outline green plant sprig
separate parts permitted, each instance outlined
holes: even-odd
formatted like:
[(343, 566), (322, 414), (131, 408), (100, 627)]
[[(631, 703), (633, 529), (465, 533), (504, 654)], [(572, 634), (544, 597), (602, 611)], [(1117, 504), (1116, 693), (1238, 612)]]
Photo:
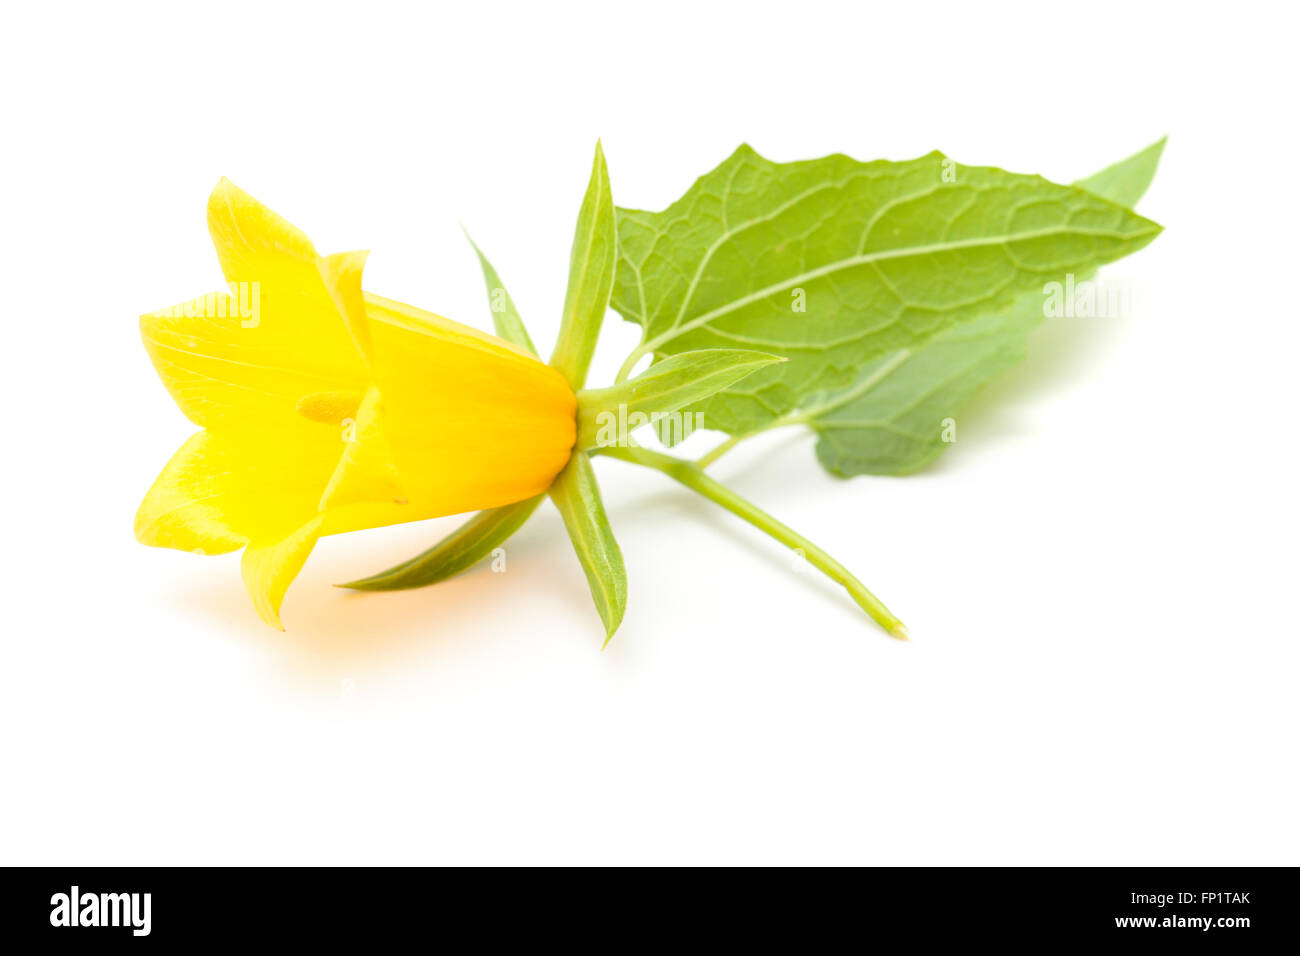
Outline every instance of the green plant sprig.
[[(794, 550), (837, 584), (888, 634), (907, 639), (904, 624), (838, 560), (707, 474), (704, 469), (749, 437), (779, 428), (802, 424), (818, 434), (817, 458), (833, 475), (902, 474), (921, 468), (947, 447), (939, 427), (988, 382), (1024, 356), (1029, 335), (1044, 319), (1043, 286), (1069, 276), (1086, 280), (1100, 266), (1144, 247), (1161, 228), (1131, 210), (1155, 176), (1163, 141), (1069, 187), (988, 167), (962, 167), (936, 152), (912, 161), (862, 163), (840, 155), (798, 163), (773, 164), (744, 145), (661, 213), (614, 207), (605, 160), (599, 145), (575, 233), (561, 332), (551, 361), (578, 390), (578, 441), (572, 460), (551, 488), (610, 640), (624, 616), (627, 575), (589, 460), (598, 454), (662, 473)], [(527, 521), (544, 496), (481, 513), (422, 555), (345, 587), (382, 591), (423, 586), (447, 579), (487, 557)], [(667, 416), (685, 409), (728, 437), (695, 461), (641, 447), (632, 437), (602, 440), (601, 417), (643, 414), (669, 447), (685, 436)], [(605, 312), (609, 305), (644, 331), (610, 387), (583, 389)], [(531, 340), (495, 269), (475, 245), (492, 300), (496, 333), (535, 354)]]

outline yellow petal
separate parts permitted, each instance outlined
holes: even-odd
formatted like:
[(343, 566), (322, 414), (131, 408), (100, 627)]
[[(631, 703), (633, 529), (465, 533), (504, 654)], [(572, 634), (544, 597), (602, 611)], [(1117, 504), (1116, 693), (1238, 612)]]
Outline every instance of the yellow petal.
[[(347, 428), (341, 457), (320, 500), (320, 511), (365, 503), (407, 504), (393, 461), (391, 448), (380, 423), (380, 393), (373, 387), (367, 394)], [(419, 516), (412, 515), (398, 520), (418, 520)]]
[(192, 436), (165, 467), (136, 512), (135, 535), (143, 544), (216, 554), (231, 551), (251, 541), (279, 540), (315, 516), (320, 497), (338, 462), (343, 446), (338, 429), (300, 419), (297, 427), (236, 433), (205, 431)]
[(382, 421), (402, 487), (417, 513), (451, 514), (497, 506), (535, 496), (545, 490), (569, 458), (575, 439), (576, 398), (560, 373), (504, 341), (434, 315), (371, 295), (366, 295), (372, 340), (372, 370), (382, 398)]
[(305, 288), (316, 275), (317, 253), (310, 239), (300, 230), (223, 177), (210, 194), (207, 212), (209, 231), (227, 282), (267, 282), (272, 275), (283, 277), (285, 289)]
[(353, 253), (334, 257), (322, 275), (322, 262), (310, 238), (224, 178), (208, 198), (208, 228), (227, 282), (251, 303), (260, 295), (260, 314), (242, 322), (243, 330), (254, 329), (257, 335), (236, 340), (242, 347), (255, 338), (257, 352), (277, 352), (277, 365), (295, 367), (356, 386), (365, 379), (365, 365), (335, 299), (352, 302), (352, 286), (358, 286), (366, 255)]
[(392, 326), (434, 337), (449, 343), (479, 349), (503, 358), (526, 359), (534, 366), (543, 365), (533, 353), (504, 339), (431, 312), (366, 291), (363, 295), (369, 322), (382, 321)]
[(141, 319), (145, 345), (164, 383), (187, 416), (209, 429), (189, 439), (163, 471), (138, 511), (135, 533), (143, 543), (215, 553), (246, 545), (243, 564), (245, 584), (262, 618), (278, 628), (280, 602), (320, 535), (487, 508), (522, 500), (543, 492), (568, 460), (575, 440), (576, 399), (562, 376), (522, 349), (469, 327), (360, 291), (365, 253), (345, 253), (322, 259), (302, 232), (223, 179), (209, 202), (209, 226), (231, 293), (211, 295)]
[(205, 426), (231, 426), (241, 422), (266, 423), (294, 418), (299, 399), (308, 394), (332, 391), (364, 392), (369, 382), (364, 361), (338, 303), (355, 312), (364, 255), (334, 256), (324, 273), (311, 242), (301, 232), (224, 179), (213, 192), (209, 205), (209, 224), (231, 292), (216, 293), (140, 318), (145, 347), (169, 392), (192, 422)]
[[(243, 421), (257, 425), (292, 420), (297, 414), (297, 404), (304, 395), (326, 392), (365, 392), (365, 373), (356, 352), (326, 357), (305, 338), (302, 348), (294, 350), (291, 336), (277, 335), (273, 329), (283, 321), (294, 321), (294, 317), (267, 315), (264, 302), (261, 326), (243, 329), (237, 312), (187, 314), (191, 303), (141, 317), (142, 339), (157, 372), (177, 404), (190, 420), (201, 426), (233, 426)], [(330, 305), (319, 321), (339, 320)], [(193, 301), (200, 304), (214, 300), (210, 297)], [(216, 301), (229, 301), (230, 297), (222, 295)]]
[(359, 352), (368, 359), (370, 351), (370, 332), (361, 285), (362, 274), (368, 253), (363, 251), (333, 254), (318, 261), (318, 270), (335, 306), (346, 325)]
[(283, 538), (276, 540), (255, 540), (248, 545), (242, 558), (242, 570), (245, 587), (258, 613), (266, 623), (283, 631), (279, 610), (288, 587), (297, 576), (318, 540), (322, 517), (317, 515)]

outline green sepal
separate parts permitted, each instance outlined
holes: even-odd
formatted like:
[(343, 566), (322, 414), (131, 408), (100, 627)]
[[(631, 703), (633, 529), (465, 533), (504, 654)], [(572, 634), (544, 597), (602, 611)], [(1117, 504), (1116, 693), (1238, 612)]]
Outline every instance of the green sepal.
[(435, 584), (462, 573), (490, 555), (525, 524), (546, 496), (538, 495), (533, 498), (481, 512), (434, 546), (414, 558), (374, 575), (337, 586), (356, 590), (375, 591), (390, 591), (416, 588)]
[(479, 259), (487, 287), (495, 332), (499, 337), (523, 348), (533, 355), (538, 354), (526, 329), (518, 310), (495, 269), (466, 230), (466, 237)]
[[(679, 354), (654, 365), (637, 378), (605, 388), (585, 390), (578, 393), (578, 433), (577, 448), (581, 450), (620, 443), (617, 437), (609, 441), (608, 429), (613, 425), (616, 436), (625, 434), (630, 424), (645, 416), (641, 424), (660, 422), (662, 418), (718, 392), (760, 368), (785, 361), (783, 357), (751, 350), (735, 349), (707, 349)], [(708, 427), (702, 421), (698, 427)]]
[(597, 142), (592, 172), (579, 215), (571, 251), (570, 270), (560, 333), (550, 364), (562, 372), (575, 390), (583, 386), (595, 349), (612, 290), (617, 259), (616, 221), (607, 167), (601, 144)]
[(589, 458), (584, 452), (575, 452), (552, 486), (549, 493), (561, 515), (580, 563), (586, 576), (593, 600), (605, 628), (607, 645), (621, 622), (626, 608), (627, 580), (623, 558), (607, 517)]

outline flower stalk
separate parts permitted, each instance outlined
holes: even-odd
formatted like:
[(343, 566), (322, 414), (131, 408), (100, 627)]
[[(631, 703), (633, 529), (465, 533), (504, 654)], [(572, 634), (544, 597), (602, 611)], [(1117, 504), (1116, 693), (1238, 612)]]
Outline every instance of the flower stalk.
[(600, 449), (598, 453), (630, 463), (657, 470), (744, 520), (788, 547), (800, 551), (808, 562), (832, 580), (846, 589), (852, 599), (891, 636), (903, 640), (909, 637), (906, 627), (869, 589), (840, 563), (818, 546), (708, 475), (693, 462), (638, 447), (610, 447)]

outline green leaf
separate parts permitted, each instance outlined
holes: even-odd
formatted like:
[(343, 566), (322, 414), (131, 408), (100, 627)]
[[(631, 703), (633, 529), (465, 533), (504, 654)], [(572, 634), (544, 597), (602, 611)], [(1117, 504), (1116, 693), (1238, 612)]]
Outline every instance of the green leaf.
[(624, 317), (643, 326), (643, 341), (624, 366), (622, 378), (647, 354), (658, 359), (685, 351), (719, 347), (755, 348), (789, 356), (789, 363), (757, 372), (702, 404), (709, 426), (740, 436), (766, 427), (818, 393), (851, 385), (864, 365), (902, 349), (915, 349), (949, 327), (1010, 306), (1020, 295), (1068, 272), (1082, 273), (1143, 247), (1160, 231), (1158, 225), (1084, 190), (987, 167), (955, 166), (938, 152), (907, 162), (859, 162), (842, 155), (778, 165), (743, 146), (662, 213), (618, 210), (619, 264), (612, 304)]
[(467, 570), (490, 555), (525, 524), (546, 496), (540, 495), (533, 498), (481, 512), (427, 551), (381, 573), (338, 586), (357, 590), (374, 591), (387, 591), (417, 588), (441, 582)]
[(611, 639), (622, 620), (626, 605), (627, 583), (623, 558), (608, 521), (590, 461), (584, 452), (576, 452), (558, 476), (549, 492), (561, 515), (588, 582), (593, 599), (606, 631), (605, 645)]
[(496, 335), (523, 348), (534, 355), (538, 354), (525, 327), (518, 310), (495, 269), (466, 230), (466, 237), (479, 259), (488, 291), (490, 308)]
[[(680, 419), (671, 416), (673, 412), (704, 399), (761, 368), (786, 361), (782, 357), (743, 349), (712, 349), (684, 353), (655, 364), (650, 370), (632, 380), (601, 389), (584, 390), (578, 394), (578, 450), (620, 443), (617, 435), (635, 429), (637, 420), (643, 416), (642, 425), (657, 421), (682, 437), (696, 427), (707, 427), (706, 423), (684, 428)], [(612, 424), (614, 437), (609, 436)]]
[(560, 370), (575, 390), (584, 384), (610, 298), (617, 255), (616, 222), (607, 167), (601, 146), (598, 141), (590, 180), (578, 218), (571, 254), (569, 278), (560, 333), (550, 364)]
[[(809, 423), (819, 435), (815, 453), (826, 470), (843, 477), (862, 474), (904, 474), (922, 467), (950, 446), (944, 439), (945, 422), (953, 420), (962, 406), (986, 384), (1026, 356), (1029, 333), (1044, 321), (1044, 298), (1042, 289), (1024, 295), (1012, 307), (960, 325), (938, 335), (921, 348), (896, 352), (865, 367), (856, 383), (847, 390), (812, 397), (805, 408), (788, 419)], [(1115, 202), (1136, 203), (1152, 181), (1164, 144), (1164, 140), (1076, 184)]]
[(1168, 138), (1162, 138), (1149, 147), (1085, 179), (1077, 181), (1075, 185), (1103, 198), (1127, 207), (1134, 207), (1145, 193), (1153, 179)]

